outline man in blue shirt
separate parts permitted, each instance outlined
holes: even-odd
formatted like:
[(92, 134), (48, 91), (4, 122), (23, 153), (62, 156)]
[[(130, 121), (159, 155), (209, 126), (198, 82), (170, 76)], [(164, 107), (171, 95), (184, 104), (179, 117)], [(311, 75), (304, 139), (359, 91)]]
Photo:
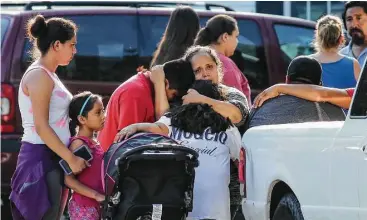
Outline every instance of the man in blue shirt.
[[(280, 95), (280, 96), (270, 99), (263, 103), (263, 105), (257, 108), (252, 109), (248, 120), (247, 127), (249, 128), (257, 126), (277, 124), (298, 123), (317, 121), (345, 121), (345, 116), (341, 108), (329, 103), (324, 103), (314, 102), (288, 95)], [(311, 57), (303, 56), (299, 56), (292, 61), (288, 67), (286, 83), (289, 84), (300, 84), (319, 85), (320, 83), (322, 70), (320, 65), (317, 60)]]
[(348, 34), (351, 38), (350, 43), (339, 52), (342, 54), (357, 59), (362, 68), (364, 63), (367, 57), (367, 1), (350, 1), (345, 4), (344, 11), (342, 17), (344, 24), (346, 30), (347, 30)]

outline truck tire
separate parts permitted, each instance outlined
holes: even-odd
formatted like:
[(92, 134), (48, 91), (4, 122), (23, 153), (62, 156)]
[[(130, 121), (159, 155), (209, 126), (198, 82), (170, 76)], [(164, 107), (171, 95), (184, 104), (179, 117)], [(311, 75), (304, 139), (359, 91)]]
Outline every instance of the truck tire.
[(295, 195), (291, 193), (288, 193), (283, 196), (278, 205), (274, 213), (272, 220), (304, 220), (300, 206), (300, 205)]

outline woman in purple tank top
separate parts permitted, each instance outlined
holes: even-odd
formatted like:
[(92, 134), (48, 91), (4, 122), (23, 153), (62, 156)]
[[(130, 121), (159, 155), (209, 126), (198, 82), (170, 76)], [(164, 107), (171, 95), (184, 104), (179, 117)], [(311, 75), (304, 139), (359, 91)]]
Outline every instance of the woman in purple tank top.
[(324, 86), (343, 89), (346, 88), (355, 87), (360, 73), (360, 67), (358, 61), (354, 58), (345, 56), (339, 53), (339, 49), (344, 45), (344, 38), (342, 28), (342, 21), (337, 16), (327, 15), (317, 21), (314, 45), (317, 52), (311, 56), (318, 60), (322, 67), (322, 85)]
[(71, 21), (60, 18), (51, 18), (47, 20), (42, 15), (38, 15), (27, 23), (28, 37), (34, 42), (34, 47), (41, 55), (28, 69), (23, 76), (19, 88), (19, 105), (24, 133), (15, 172), (12, 178), (11, 185), (12, 191), (10, 197), (12, 208), (13, 219), (38, 220), (58, 220), (66, 204), (67, 192), (63, 186), (64, 176), (58, 163), (60, 158), (65, 159), (74, 173), (80, 173), (88, 164), (85, 160), (74, 155), (67, 147), (70, 138), (68, 108), (72, 95), (60, 81), (55, 72), (58, 66), (68, 65), (76, 52), (76, 25)]

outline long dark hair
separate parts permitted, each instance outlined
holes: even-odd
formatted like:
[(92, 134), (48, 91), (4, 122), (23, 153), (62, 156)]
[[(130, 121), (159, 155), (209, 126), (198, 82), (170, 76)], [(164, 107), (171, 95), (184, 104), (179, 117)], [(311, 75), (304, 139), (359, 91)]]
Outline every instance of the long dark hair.
[(237, 26), (237, 22), (234, 18), (227, 15), (220, 14), (222, 15), (217, 15), (208, 20), (205, 27), (200, 30), (195, 40), (194, 44), (196, 45), (207, 46), (211, 44), (217, 44), (218, 39), (222, 34), (226, 33), (230, 35), (232, 35), (233, 31), (235, 30)]
[(165, 62), (177, 59), (183, 56), (188, 47), (192, 46), (195, 38), (200, 28), (199, 18), (197, 14), (191, 7), (185, 6), (180, 6), (174, 10), (171, 14), (170, 18), (165, 31), (151, 62), (151, 67), (158, 65), (164, 64)]
[[(189, 104), (183, 105), (172, 109), (165, 115), (171, 119), (171, 125), (184, 131), (189, 132), (195, 134), (201, 134), (206, 130), (204, 129), (210, 128), (212, 133), (217, 133), (226, 130), (233, 125), (229, 118), (224, 117), (218, 113), (208, 104), (191, 103)], [(223, 97), (219, 88), (218, 85), (214, 84), (210, 81), (206, 80), (196, 80), (192, 87), (201, 94), (210, 98), (218, 100), (223, 100)]]

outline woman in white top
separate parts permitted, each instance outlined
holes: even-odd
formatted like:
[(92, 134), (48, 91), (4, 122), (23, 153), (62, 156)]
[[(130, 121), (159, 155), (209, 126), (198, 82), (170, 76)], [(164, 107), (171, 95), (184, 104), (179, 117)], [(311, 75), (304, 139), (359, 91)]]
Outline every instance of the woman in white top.
[[(145, 131), (168, 135), (182, 144), (195, 150), (199, 153), (199, 159), (200, 165), (196, 170), (196, 174), (194, 186), (194, 205), (193, 210), (189, 215), (189, 219), (195, 220), (204, 219), (230, 220), (230, 203), (229, 190), (228, 186), (230, 181), (230, 159), (234, 160), (238, 160), (241, 144), (241, 138), (238, 129), (231, 123), (230, 119), (224, 117), (207, 104), (192, 103), (174, 108), (167, 113), (156, 123), (141, 123), (131, 125), (121, 130), (116, 137), (115, 142), (128, 137), (138, 131)], [(215, 100), (224, 100), (218, 85), (206, 80), (197, 80), (192, 87), (199, 93)]]
[(24, 74), (19, 87), (19, 95), (18, 99), (24, 133), (16, 169), (11, 182), (12, 191), (10, 197), (12, 204), (13, 219), (35, 220), (36, 219), (51, 220), (59, 219), (65, 205), (65, 191), (63, 187), (63, 174), (58, 163), (60, 158), (65, 159), (74, 173), (80, 172), (88, 165), (85, 160), (74, 155), (67, 147), (70, 138), (68, 109), (72, 96), (57, 76), (55, 72), (58, 66), (68, 65), (76, 52), (76, 25), (71, 21), (60, 18), (51, 18), (47, 20), (41, 15), (37, 15), (27, 23), (28, 37), (34, 42), (34, 47), (41, 56), (28, 68)]

